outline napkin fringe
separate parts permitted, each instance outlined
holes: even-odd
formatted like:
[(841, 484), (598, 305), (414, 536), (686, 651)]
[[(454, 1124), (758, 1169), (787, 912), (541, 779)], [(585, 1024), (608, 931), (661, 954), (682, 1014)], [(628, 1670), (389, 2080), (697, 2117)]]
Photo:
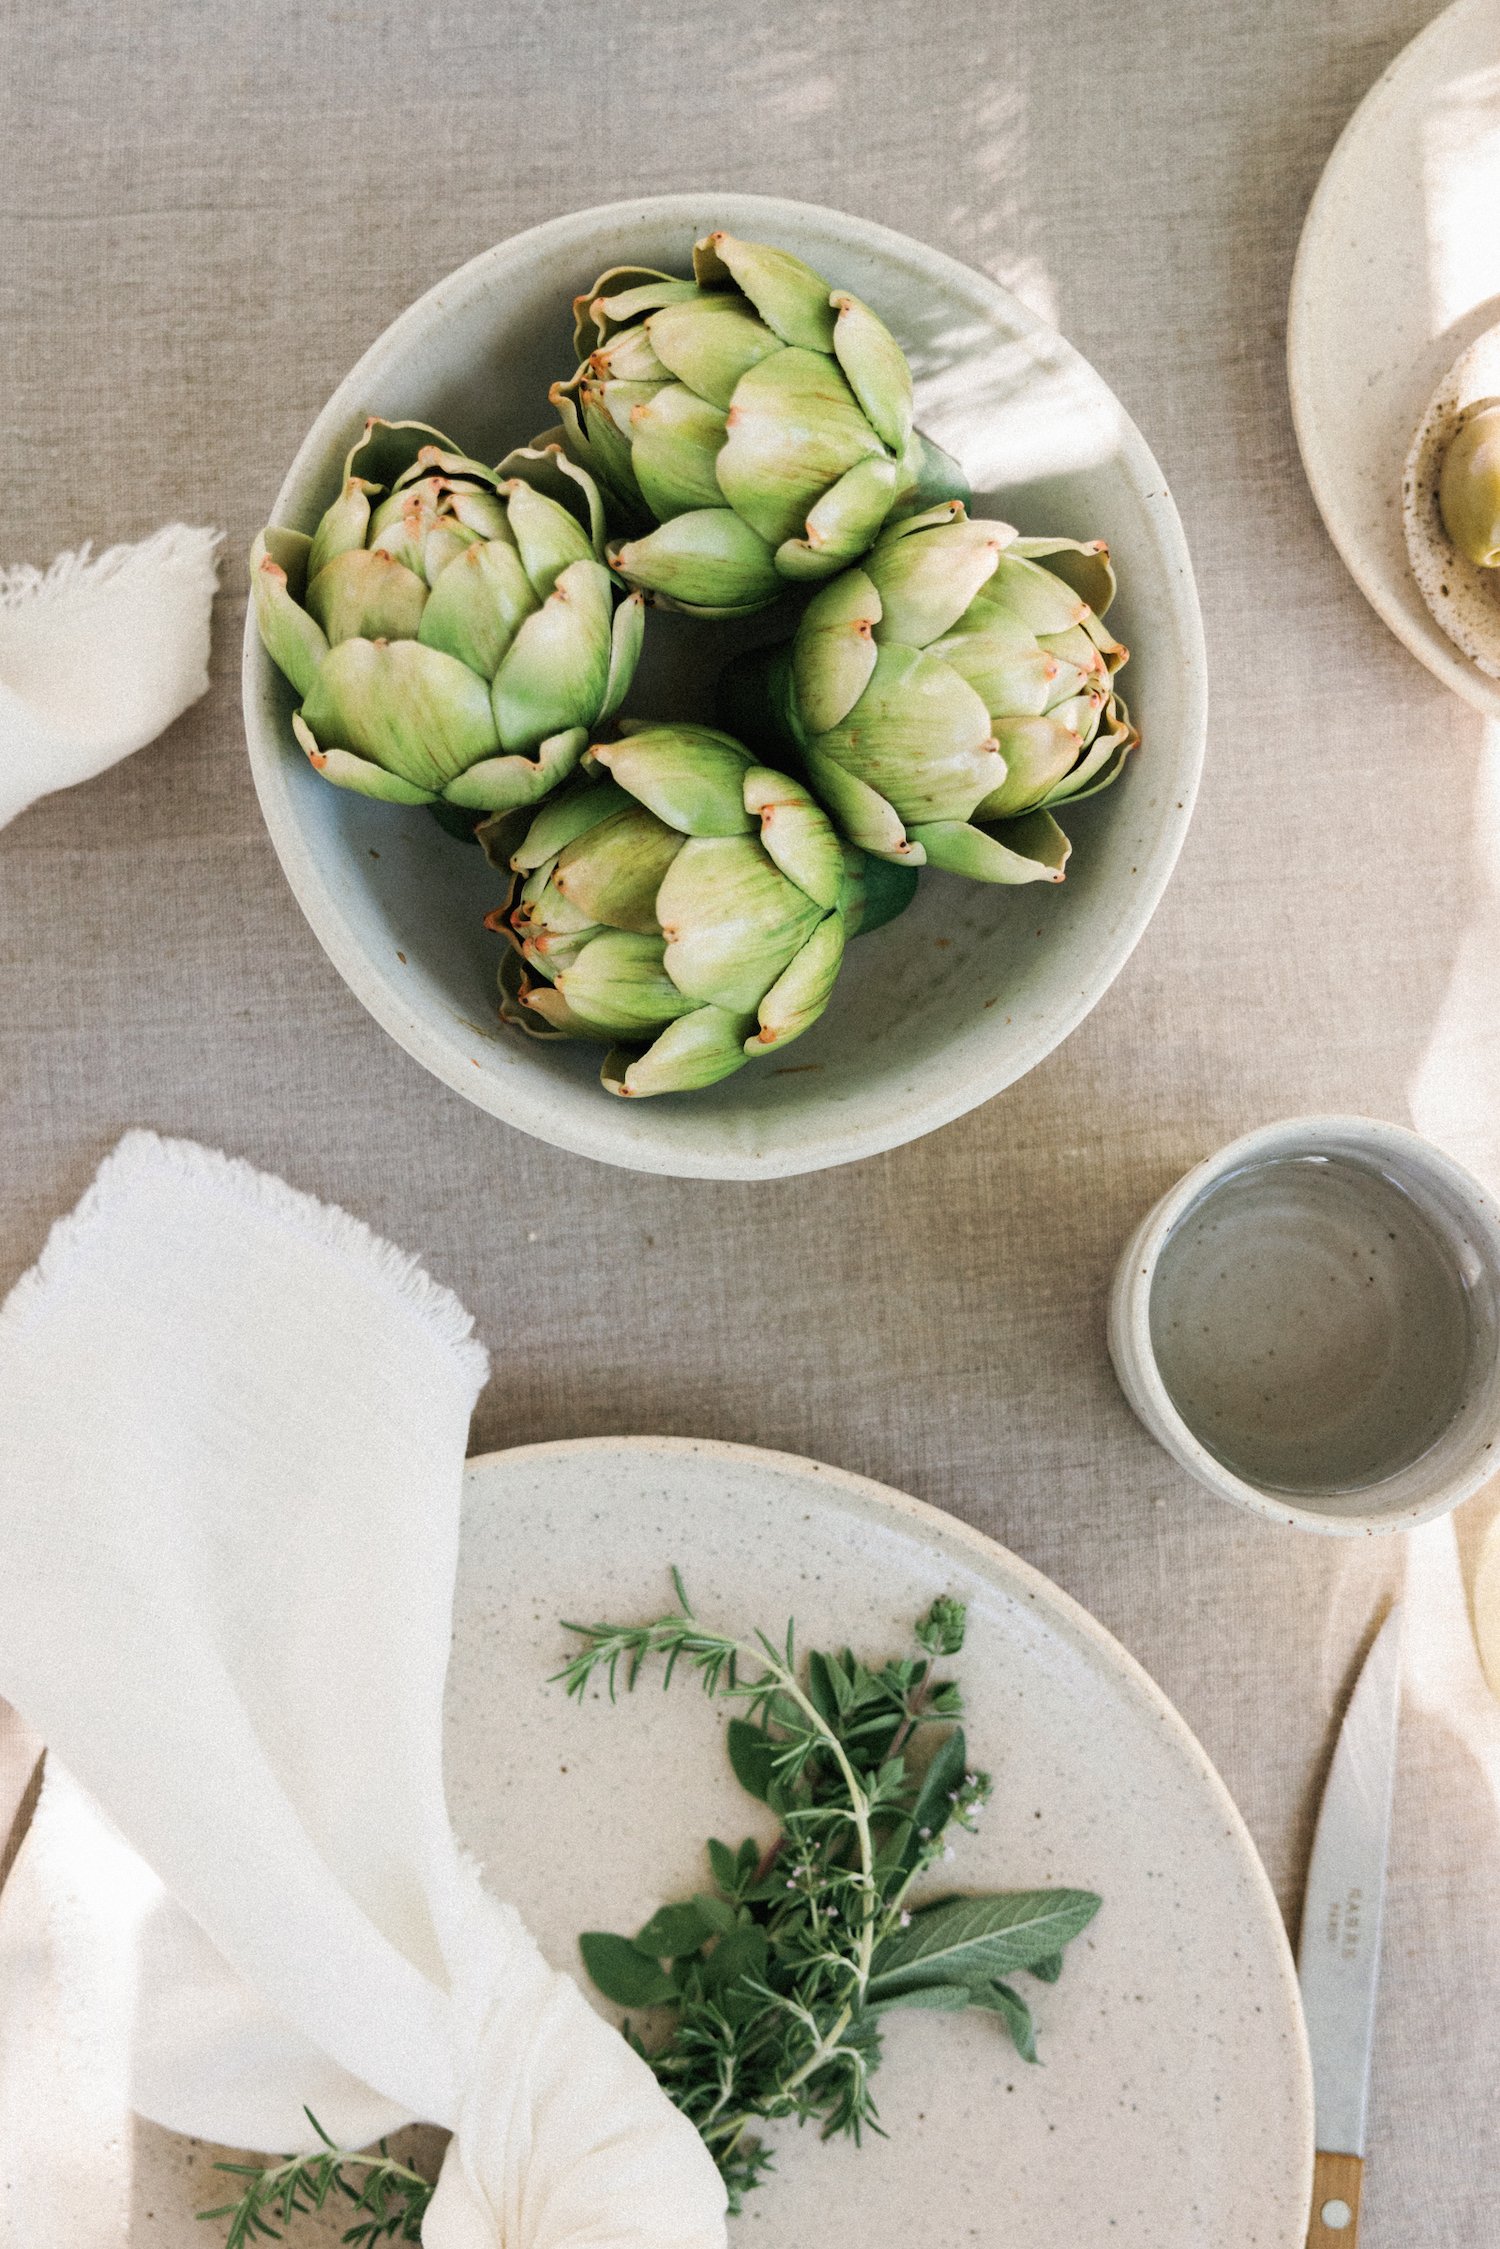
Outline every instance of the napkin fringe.
[(460, 1375), (478, 1390), (488, 1378), (490, 1363), (486, 1348), (474, 1337), (474, 1319), (454, 1293), (427, 1273), (415, 1256), (396, 1247), (341, 1207), (326, 1203), (241, 1159), (186, 1139), (165, 1137), (144, 1129), (132, 1129), (117, 1144), (72, 1212), (55, 1221), (35, 1265), (18, 1280), (0, 1310), (0, 1346), (8, 1333), (19, 1333), (49, 1287), (61, 1282), (92, 1232), (141, 1181), (173, 1176), (183, 1185), (207, 1189), (273, 1218), (350, 1263), (366, 1265), (395, 1298), (414, 1314), (454, 1357)]
[(137, 544), (119, 544), (94, 557), (90, 540), (77, 550), (60, 553), (45, 570), (25, 562), (0, 569), (0, 618), (8, 618), (32, 604), (61, 602), (70, 597), (92, 595), (108, 588), (127, 572), (147, 577), (170, 571), (199, 576), (210, 595), (216, 582), (217, 554), (224, 534), (211, 527), (193, 527), (174, 522)]

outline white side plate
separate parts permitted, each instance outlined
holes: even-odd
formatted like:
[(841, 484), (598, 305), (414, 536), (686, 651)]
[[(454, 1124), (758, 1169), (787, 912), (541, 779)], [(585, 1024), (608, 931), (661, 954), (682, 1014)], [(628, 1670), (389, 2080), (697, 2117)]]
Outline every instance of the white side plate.
[(1386, 624), (1434, 675), (1483, 712), (1500, 717), (1500, 688), (1447, 638), (1429, 612), (1411, 572), (1402, 527), (1402, 475), (1411, 438), (1444, 371), (1500, 314), (1500, 11), (1491, 0), (1457, 0), (1403, 51), (1359, 106), (1334, 149), (1308, 212), (1295, 266), (1289, 311), (1288, 366), (1292, 409), (1306, 474), (1328, 531), (1355, 580)]

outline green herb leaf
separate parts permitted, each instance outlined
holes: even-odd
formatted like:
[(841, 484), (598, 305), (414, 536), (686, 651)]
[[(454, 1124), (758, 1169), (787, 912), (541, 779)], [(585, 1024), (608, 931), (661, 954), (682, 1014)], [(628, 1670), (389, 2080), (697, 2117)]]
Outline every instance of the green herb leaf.
[(734, 1772), (742, 1787), (759, 1800), (769, 1802), (776, 1779), (775, 1746), (761, 1729), (742, 1719), (729, 1720), (726, 1733), (727, 1752)]
[(714, 1926), (695, 1901), (661, 1906), (632, 1941), (635, 1949), (652, 1960), (673, 1959), (696, 1953), (714, 1932)]
[(1049, 1984), (1057, 1983), (1063, 1968), (1063, 1953), (1058, 1952), (1031, 1963), (1028, 1972), (1042, 1982)]
[(939, 1596), (933, 1602), (925, 1617), (916, 1628), (916, 1638), (921, 1645), (934, 1655), (951, 1656), (959, 1653), (964, 1645), (967, 1611), (966, 1604), (948, 1596)]
[(912, 1810), (909, 1830), (901, 1855), (901, 1865), (908, 1870), (914, 1866), (927, 1841), (939, 1835), (953, 1813), (952, 1797), (963, 1781), (967, 1767), (965, 1738), (961, 1729), (956, 1729), (940, 1742), (930, 1762)]
[(1062, 1889), (950, 1898), (913, 1913), (909, 1926), (893, 1931), (874, 1955), (870, 1997), (883, 1998), (906, 1985), (939, 1981), (981, 1983), (1052, 1957), (1093, 1919), (1101, 1901), (1094, 1893)]
[(1036, 2063), (1038, 2059), (1032, 2015), (1024, 2000), (1008, 1985), (997, 1982), (993, 1984), (975, 1987), (970, 1996), (972, 2005), (1000, 2014), (1006, 2023), (1018, 2051), (1027, 2062)]
[(589, 1932), (579, 1938), (580, 1951), (591, 1979), (604, 1996), (622, 2007), (644, 2007), (676, 2001), (677, 1988), (652, 1960), (645, 1957), (634, 1943), (613, 1933)]
[(976, 2003), (968, 1985), (948, 1983), (933, 1983), (900, 1989), (889, 1996), (871, 2001), (867, 2012), (878, 2015), (897, 2009), (921, 2009), (959, 2012)]

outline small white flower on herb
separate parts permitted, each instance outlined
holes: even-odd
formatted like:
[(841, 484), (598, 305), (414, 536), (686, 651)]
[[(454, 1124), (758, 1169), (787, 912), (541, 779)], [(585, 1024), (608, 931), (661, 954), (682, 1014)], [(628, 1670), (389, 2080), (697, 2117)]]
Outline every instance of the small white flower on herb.
[(945, 1846), (942, 1852), (942, 1857), (944, 1861), (952, 1861), (956, 1855), (954, 1847), (950, 1844)]
[(899, 1917), (899, 1926), (904, 1929), (910, 1926), (912, 1917), (910, 1911), (903, 1909)]
[(919, 1835), (921, 1840), (925, 1841), (931, 1839), (932, 1830), (925, 1826), (919, 1829)]

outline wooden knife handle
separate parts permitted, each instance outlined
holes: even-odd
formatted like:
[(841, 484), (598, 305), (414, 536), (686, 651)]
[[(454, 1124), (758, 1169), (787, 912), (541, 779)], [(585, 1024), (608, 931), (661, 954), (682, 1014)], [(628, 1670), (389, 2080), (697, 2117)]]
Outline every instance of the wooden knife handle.
[(1315, 2158), (1311, 2219), (1306, 2249), (1357, 2249), (1362, 2170), (1362, 2159), (1353, 2155), (1318, 2151)]

